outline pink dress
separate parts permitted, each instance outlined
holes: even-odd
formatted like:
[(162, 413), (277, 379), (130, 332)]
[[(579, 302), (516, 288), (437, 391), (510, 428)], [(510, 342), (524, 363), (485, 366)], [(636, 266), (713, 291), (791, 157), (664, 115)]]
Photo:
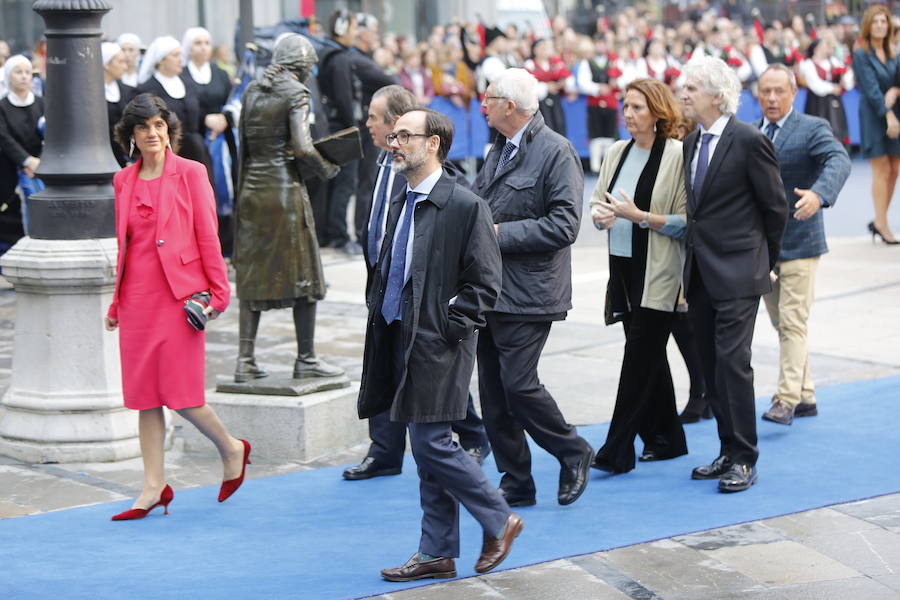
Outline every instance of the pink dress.
[(205, 334), (193, 329), (187, 321), (183, 308), (185, 299), (175, 299), (163, 271), (156, 245), (157, 217), (161, 203), (172, 200), (159, 197), (161, 178), (146, 181), (137, 177), (128, 208), (127, 245), (120, 289), (118, 314), (120, 337), (120, 351), (124, 400), (126, 408), (141, 410), (165, 406), (174, 409), (202, 406), (205, 402)]

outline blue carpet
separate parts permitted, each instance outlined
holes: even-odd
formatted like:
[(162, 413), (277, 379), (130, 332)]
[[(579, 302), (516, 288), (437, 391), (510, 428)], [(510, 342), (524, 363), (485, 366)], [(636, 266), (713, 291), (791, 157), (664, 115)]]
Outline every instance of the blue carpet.
[[(159, 509), (143, 521), (110, 523), (109, 516), (130, 506), (130, 502), (99, 505), (0, 521), (0, 598), (122, 599), (194, 597), (344, 599), (384, 593), (417, 585), (382, 582), (379, 569), (402, 564), (417, 547), (420, 513), (414, 464), (408, 456), (404, 475), (359, 482), (341, 481), (339, 467), (252, 480), (224, 505), (215, 503), (216, 488), (178, 490), (167, 518)], [(729, 495), (717, 493), (714, 481), (691, 481), (690, 468), (716, 457), (718, 446), (714, 421), (686, 426), (691, 455), (660, 463), (642, 464), (628, 475), (608, 476), (594, 471), (586, 494), (571, 507), (559, 507), (555, 501), (558, 463), (541, 450), (535, 452), (534, 473), (539, 491), (537, 506), (520, 510), (526, 528), (503, 567), (510, 568), (900, 491), (900, 473), (895, 459), (900, 425), (900, 376), (819, 389), (820, 416), (796, 420), (792, 428), (760, 421), (759, 430), (761, 452), (759, 483), (747, 492)], [(457, 565), (461, 577), (471, 576), (482, 538), (477, 523), (462, 511), (462, 556)], [(581, 432), (597, 447), (605, 439), (606, 425), (581, 428)], [(492, 464), (488, 475), (497, 477)]]

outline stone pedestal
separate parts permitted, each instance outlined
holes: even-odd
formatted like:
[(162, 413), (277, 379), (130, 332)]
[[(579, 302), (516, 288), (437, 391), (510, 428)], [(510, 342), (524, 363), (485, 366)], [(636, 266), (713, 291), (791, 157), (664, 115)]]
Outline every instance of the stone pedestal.
[[(232, 435), (249, 440), (253, 446), (254, 455), (307, 462), (365, 441), (369, 437), (366, 422), (357, 418), (356, 404), (360, 384), (354, 383), (348, 387), (308, 393), (298, 396), (215, 392), (209, 389), (206, 398)], [(186, 451), (214, 452), (212, 444), (193, 427), (183, 427)]]
[(0, 453), (29, 463), (113, 461), (140, 456), (136, 413), (123, 407), (117, 333), (105, 331), (102, 320), (111, 298), (115, 274), (116, 240), (112, 238), (73, 240), (26, 239), (22, 239), (0, 259), (4, 276), (14, 285), (16, 293), (16, 322), (11, 384), (2, 401), (5, 409), (0, 417)]

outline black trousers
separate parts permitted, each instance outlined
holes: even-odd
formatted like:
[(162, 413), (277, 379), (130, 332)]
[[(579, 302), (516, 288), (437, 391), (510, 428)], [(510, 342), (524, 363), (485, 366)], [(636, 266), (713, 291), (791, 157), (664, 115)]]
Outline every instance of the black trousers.
[(334, 247), (341, 247), (351, 240), (347, 222), (347, 211), (351, 197), (357, 193), (357, 185), (358, 165), (356, 160), (343, 166), (337, 176), (329, 181), (327, 212), (324, 244)]
[(480, 331), (477, 350), (480, 399), (484, 421), (499, 471), (503, 473), (501, 487), (527, 494), (535, 492), (535, 486), (531, 474), (531, 456), (525, 435), (526, 430), (536, 443), (559, 460), (562, 465), (573, 466), (582, 458), (588, 443), (578, 435), (575, 427), (567, 423), (553, 398), (539, 380), (537, 370), (538, 361), (550, 331), (551, 321), (512, 321), (489, 313), (486, 327)]
[(691, 319), (689, 313), (680, 312), (675, 314), (672, 324), (672, 335), (683, 358), (688, 371), (690, 383), (689, 394), (689, 399), (698, 399), (703, 396), (708, 395), (706, 381), (707, 376), (704, 372), (702, 359)]
[(707, 381), (710, 405), (717, 422), (720, 445), (720, 454), (729, 457), (733, 462), (754, 465), (758, 457), (753, 370), (751, 364), (751, 346), (760, 297), (716, 300), (710, 296), (698, 270), (694, 264), (688, 298), (689, 310), (706, 374), (712, 374)]
[(661, 456), (674, 457), (688, 453), (685, 437), (676, 409), (674, 389), (666, 352), (666, 346), (674, 317), (674, 313), (638, 308), (623, 319), (626, 341), (615, 406), (606, 441), (597, 458), (620, 472), (631, 471), (635, 465), (634, 441), (638, 434), (643, 441), (645, 450), (652, 450)]
[[(406, 443), (406, 423), (391, 421), (389, 411), (385, 411), (369, 419), (368, 426), (371, 443), (368, 451), (367, 456), (373, 458), (378, 465), (384, 468), (402, 467)], [(453, 432), (457, 433), (460, 445), (465, 449), (484, 447), (489, 445), (488, 437), (482, 420), (475, 411), (473, 399), (470, 393), (468, 400), (468, 406), (465, 420), (450, 423)]]

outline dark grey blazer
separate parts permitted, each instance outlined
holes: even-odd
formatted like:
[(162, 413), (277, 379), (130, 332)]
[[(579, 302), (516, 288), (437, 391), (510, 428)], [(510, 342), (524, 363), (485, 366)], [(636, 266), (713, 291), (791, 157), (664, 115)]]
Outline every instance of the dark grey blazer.
[(563, 315), (571, 308), (571, 246), (577, 237), (582, 209), (584, 177), (579, 158), (570, 142), (547, 127), (540, 113), (536, 113), (523, 135), (519, 149), (513, 159), (494, 175), (506, 139), (499, 135), (475, 181), (473, 191), (488, 203), (495, 223), (500, 224), (499, 243), (503, 261), (502, 290), (494, 311), (520, 316)]
[(685, 293), (689, 293), (692, 268), (695, 261), (710, 296), (718, 301), (759, 296), (772, 290), (769, 273), (778, 257), (788, 211), (787, 203), (778, 165), (770, 140), (753, 125), (742, 123), (732, 116), (726, 126), (712, 156), (702, 190), (692, 189), (691, 164), (696, 148), (699, 129), (688, 135), (683, 144), (685, 176), (688, 197), (687, 208), (686, 255), (684, 279)]

